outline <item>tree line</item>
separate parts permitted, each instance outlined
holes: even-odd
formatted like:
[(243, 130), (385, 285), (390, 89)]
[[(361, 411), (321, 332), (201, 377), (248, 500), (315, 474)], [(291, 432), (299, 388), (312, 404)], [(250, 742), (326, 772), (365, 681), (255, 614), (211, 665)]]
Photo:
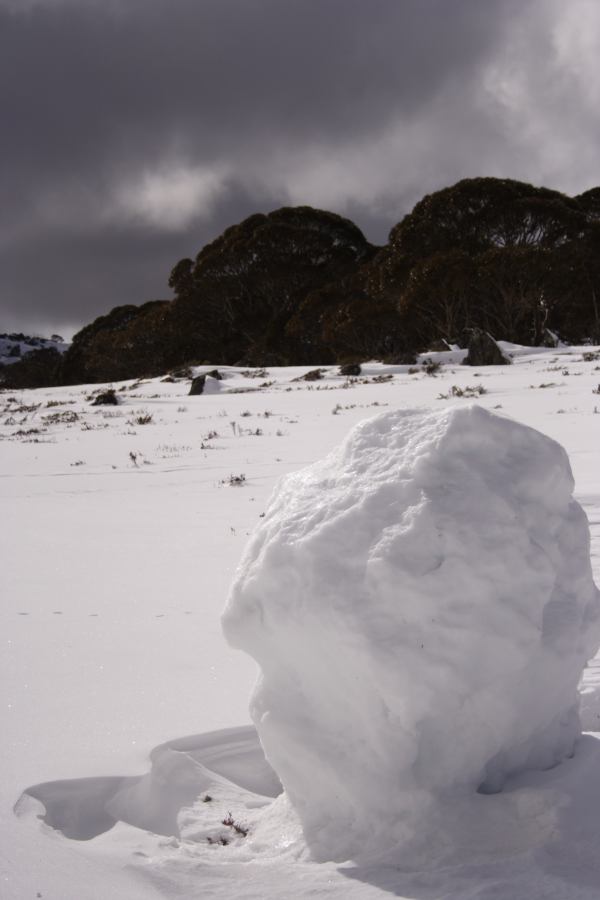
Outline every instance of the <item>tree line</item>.
[(5, 385), (98, 382), (161, 374), (172, 368), (194, 363), (235, 364), (253, 366), (345, 362), (371, 358), (404, 361), (442, 340), (465, 347), (470, 329), (481, 328), (499, 339), (536, 346), (550, 331), (569, 343), (600, 342), (600, 187), (574, 197), (509, 179), (469, 178), (424, 197), (391, 231), (385, 247), (372, 246), (353, 222), (332, 213), (307, 207), (284, 208), (268, 214), (256, 214), (231, 227), (191, 259), (182, 259), (174, 266), (169, 279), (174, 299), (117, 307), (81, 330), (62, 358), (42, 349), (3, 370)]

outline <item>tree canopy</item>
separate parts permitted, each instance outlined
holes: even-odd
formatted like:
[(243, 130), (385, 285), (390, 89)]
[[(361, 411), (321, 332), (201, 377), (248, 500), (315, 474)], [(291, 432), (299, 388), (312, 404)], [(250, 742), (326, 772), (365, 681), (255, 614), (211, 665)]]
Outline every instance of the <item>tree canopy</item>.
[[(469, 329), (482, 327), (498, 339), (537, 344), (549, 328), (568, 342), (600, 341), (600, 186), (574, 197), (514, 180), (487, 177), (467, 179), (426, 196), (391, 229), (388, 244), (379, 248), (371, 245), (353, 222), (333, 213), (308, 207), (286, 207), (267, 214), (256, 214), (231, 227), (192, 258), (183, 258), (173, 267), (169, 281), (175, 299), (118, 307), (81, 330), (62, 359), (48, 358), (52, 381), (102, 381), (157, 374), (175, 366), (201, 362), (260, 365), (346, 361), (362, 358), (402, 358), (441, 340), (463, 344)], [(36, 378), (42, 384), (39, 360), (22, 361), (4, 368), (4, 384)]]

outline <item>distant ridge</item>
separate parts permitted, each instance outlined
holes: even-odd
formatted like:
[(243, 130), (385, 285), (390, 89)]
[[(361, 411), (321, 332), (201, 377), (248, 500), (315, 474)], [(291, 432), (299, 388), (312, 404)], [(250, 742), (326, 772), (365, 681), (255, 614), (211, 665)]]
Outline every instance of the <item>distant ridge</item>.
[(12, 365), (19, 362), (24, 357), (30, 353), (45, 349), (52, 349), (62, 354), (71, 346), (60, 335), (54, 334), (49, 338), (26, 335), (20, 332), (12, 332), (10, 333), (0, 333), (0, 365)]

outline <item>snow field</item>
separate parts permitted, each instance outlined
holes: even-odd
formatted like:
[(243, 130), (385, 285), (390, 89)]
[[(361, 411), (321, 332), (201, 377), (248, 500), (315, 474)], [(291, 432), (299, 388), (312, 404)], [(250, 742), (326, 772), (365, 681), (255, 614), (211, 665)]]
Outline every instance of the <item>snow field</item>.
[[(278, 479), (328, 454), (356, 423), (382, 410), (464, 407), (469, 398), (437, 399), (455, 387), (486, 387), (477, 404), (531, 425), (565, 446), (575, 475), (575, 496), (586, 511), (591, 527), (593, 569), (600, 582), (600, 421), (597, 362), (582, 360), (587, 347), (540, 352), (514, 347), (515, 365), (498, 369), (469, 369), (450, 356), (435, 378), (397, 366), (364, 365), (362, 380), (348, 382), (331, 367), (319, 383), (294, 382), (307, 368), (273, 370), (255, 379), (229, 368), (217, 395), (187, 397), (189, 382), (164, 383), (157, 380), (115, 385), (123, 403), (115, 409), (91, 407), (86, 398), (99, 385), (0, 394), (2, 604), (0, 618), (5, 651), (1, 658), (3, 778), (0, 787), (0, 896), (15, 900), (38, 894), (69, 900), (151, 897), (353, 897), (485, 898), (596, 898), (598, 891), (596, 836), (600, 829), (599, 762), (594, 737), (578, 744), (575, 757), (550, 772), (510, 779), (501, 795), (474, 795), (476, 806), (457, 819), (446, 809), (447, 830), (453, 835), (454, 869), (408, 875), (393, 867), (314, 865), (298, 857), (301, 836), (289, 811), (255, 817), (248, 837), (225, 847), (181, 838), (182, 827), (191, 835), (193, 814), (203, 817), (210, 834), (220, 833), (222, 808), (192, 804), (176, 814), (180, 835), (173, 838), (138, 829), (124, 820), (90, 841), (75, 841), (39, 822), (40, 801), (29, 799), (16, 819), (12, 809), (24, 788), (67, 780), (74, 810), (89, 788), (79, 779), (138, 778), (150, 770), (150, 749), (202, 731), (188, 749), (196, 761), (230, 781), (243, 780), (247, 757), (235, 754), (231, 736), (215, 740), (206, 759), (205, 732), (248, 723), (248, 698), (257, 669), (247, 655), (228, 648), (218, 620), (238, 561)], [(599, 719), (596, 667), (584, 673), (584, 728), (593, 729)], [(249, 819), (256, 795), (247, 791), (233, 817)], [(72, 410), (79, 420), (44, 422), (43, 415)], [(167, 793), (171, 780), (159, 756), (158, 777)], [(498, 827), (478, 829), (485, 808)], [(218, 763), (233, 753), (234, 767), (226, 771)], [(245, 483), (231, 487), (229, 477), (244, 473)], [(136, 417), (150, 413), (153, 421), (138, 426)], [(431, 847), (430, 863), (444, 856)], [(463, 834), (463, 856), (455, 849)], [(58, 797), (65, 808), (67, 788)], [(508, 817), (496, 811), (509, 805)]]

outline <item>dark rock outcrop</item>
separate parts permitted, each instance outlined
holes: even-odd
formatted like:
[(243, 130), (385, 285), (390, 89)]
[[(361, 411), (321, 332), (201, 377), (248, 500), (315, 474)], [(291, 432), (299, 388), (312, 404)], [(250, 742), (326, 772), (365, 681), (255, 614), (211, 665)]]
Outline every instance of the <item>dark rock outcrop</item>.
[(119, 400), (114, 389), (110, 388), (105, 391), (98, 393), (94, 398), (91, 405), (95, 406), (106, 405), (119, 405)]
[(193, 378), (190, 386), (189, 395), (200, 395), (204, 392), (204, 388), (206, 379), (206, 374), (202, 374)]
[(474, 328), (471, 332), (468, 347), (468, 354), (462, 363), (465, 365), (477, 366), (500, 365), (510, 364), (511, 360), (504, 354), (492, 336), (483, 330)]

